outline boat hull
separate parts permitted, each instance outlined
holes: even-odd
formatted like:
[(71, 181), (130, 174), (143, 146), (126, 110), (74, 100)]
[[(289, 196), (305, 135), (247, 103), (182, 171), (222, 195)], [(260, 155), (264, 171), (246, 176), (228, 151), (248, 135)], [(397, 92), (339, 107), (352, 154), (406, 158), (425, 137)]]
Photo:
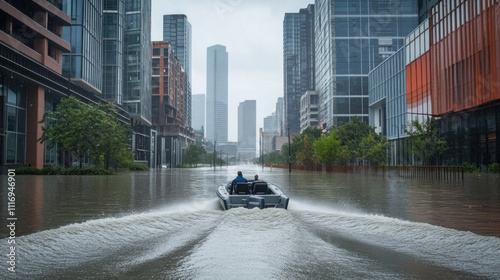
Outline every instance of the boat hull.
[[(257, 194), (252, 192), (252, 187), (248, 194), (231, 194), (230, 183), (224, 184), (218, 186), (216, 191), (220, 204), (225, 211), (234, 208), (280, 208), (287, 209), (288, 205), (289, 199), (276, 185), (267, 183), (267, 192)], [(251, 186), (251, 181), (248, 185)]]

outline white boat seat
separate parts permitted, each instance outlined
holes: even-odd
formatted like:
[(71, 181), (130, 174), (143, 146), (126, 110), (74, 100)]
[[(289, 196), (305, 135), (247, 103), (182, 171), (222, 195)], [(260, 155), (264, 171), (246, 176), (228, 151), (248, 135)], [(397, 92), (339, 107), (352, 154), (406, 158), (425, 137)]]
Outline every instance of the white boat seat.
[(253, 185), (253, 194), (256, 195), (263, 195), (267, 194), (268, 188), (268, 186), (266, 182), (254, 182)]
[(233, 194), (243, 195), (247, 195), (250, 194), (249, 187), (248, 183), (240, 182), (234, 186), (234, 189)]

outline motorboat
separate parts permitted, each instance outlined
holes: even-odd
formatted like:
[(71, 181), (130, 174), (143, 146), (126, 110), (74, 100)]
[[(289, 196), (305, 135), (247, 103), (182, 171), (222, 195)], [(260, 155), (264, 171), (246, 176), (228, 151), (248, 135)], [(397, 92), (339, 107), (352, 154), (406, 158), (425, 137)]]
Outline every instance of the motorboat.
[(277, 186), (269, 182), (258, 180), (255, 181), (239, 182), (235, 185), (230, 182), (222, 184), (218, 186), (216, 192), (220, 202), (224, 210), (228, 210), (232, 208), (242, 207), (245, 208), (257, 208), (261, 209), (268, 208), (283, 208), (287, 210), (289, 199)]

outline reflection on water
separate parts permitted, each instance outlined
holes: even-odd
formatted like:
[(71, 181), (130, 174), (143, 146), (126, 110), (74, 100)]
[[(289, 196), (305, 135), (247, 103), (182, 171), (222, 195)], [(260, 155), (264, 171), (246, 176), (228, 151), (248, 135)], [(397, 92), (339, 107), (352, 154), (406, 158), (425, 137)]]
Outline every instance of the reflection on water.
[[(372, 177), (353, 174), (292, 172), (284, 170), (242, 166), (214, 170), (209, 168), (189, 169), (168, 169), (110, 176), (17, 176), (16, 207), (18, 218), (17, 241), (19, 257), (17, 279), (113, 278), (118, 279), (323, 279), (327, 278), (346, 279), (374, 278), (381, 279), (461, 279), (494, 278), (500, 275), (498, 260), (500, 253), (500, 200), (498, 176), (468, 176), (464, 182), (436, 182), (424, 180), (410, 180), (393, 177)], [(261, 178), (279, 185), (290, 198), (289, 210), (277, 209), (243, 209), (221, 210), (215, 194), (215, 186), (233, 178), (239, 168), (247, 178), (258, 172)], [(6, 221), (6, 177), (2, 177), (2, 219)], [(7, 251), (6, 233), (3, 229), (0, 250)], [(11, 276), (2, 271), (0, 277)]]
[[(286, 194), (291, 197), (290, 207), (294, 208), (294, 201), (300, 200), (315, 205), (322, 205), (350, 211), (377, 214), (400, 219), (427, 223), (487, 235), (500, 236), (500, 176), (471, 175), (466, 177), (464, 182), (452, 182), (404, 179), (396, 177), (368, 176), (336, 173), (308, 172), (294, 172), (290, 174), (285, 170), (267, 168), (263, 170), (253, 166), (241, 167), (245, 176), (250, 177), (257, 173), (264, 179), (279, 185)], [(17, 176), (17, 214), (25, 220), (18, 229), (18, 236), (67, 224), (113, 216), (120, 216), (147, 211), (175, 203), (188, 202), (195, 204), (214, 198), (215, 186), (235, 177), (237, 168), (221, 169), (200, 168), (196, 169), (167, 169), (109, 176)], [(7, 189), (2, 187), (2, 218), (6, 218), (6, 199)], [(6, 177), (2, 177), (2, 186), (6, 183)]]

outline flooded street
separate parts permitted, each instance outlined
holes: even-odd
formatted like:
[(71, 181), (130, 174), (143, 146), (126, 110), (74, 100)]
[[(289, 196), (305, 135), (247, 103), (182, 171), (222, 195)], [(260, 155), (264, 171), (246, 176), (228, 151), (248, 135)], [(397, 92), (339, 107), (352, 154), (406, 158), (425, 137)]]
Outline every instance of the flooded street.
[[(337, 173), (303, 172), (247, 166), (223, 168), (166, 169), (109, 176), (16, 176), (16, 273), (7, 272), (8, 230), (2, 229), (0, 239), (4, 266), (0, 273), (0, 279), (500, 279), (500, 179), (496, 176), (467, 175), (464, 181), (449, 182)], [(222, 211), (215, 193), (216, 185), (235, 178), (238, 169), (249, 179), (258, 172), (261, 179), (276, 183), (290, 199), (288, 210), (278, 209), (234, 209)], [(7, 176), (2, 176), (2, 221), (7, 222)]]

